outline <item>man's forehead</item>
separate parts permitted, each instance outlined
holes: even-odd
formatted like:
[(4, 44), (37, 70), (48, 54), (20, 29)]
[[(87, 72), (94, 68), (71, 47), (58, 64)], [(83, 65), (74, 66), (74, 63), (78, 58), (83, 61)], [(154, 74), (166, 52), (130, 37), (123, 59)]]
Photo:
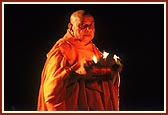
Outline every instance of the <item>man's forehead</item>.
[(80, 17), (76, 18), (76, 19), (75, 23), (78, 24), (90, 23), (94, 23), (94, 18), (91, 16), (81, 16), (83, 17), (78, 18)]
[(81, 19), (81, 22), (94, 22), (94, 18), (90, 15), (86, 15), (82, 17), (81, 17), (80, 21)]

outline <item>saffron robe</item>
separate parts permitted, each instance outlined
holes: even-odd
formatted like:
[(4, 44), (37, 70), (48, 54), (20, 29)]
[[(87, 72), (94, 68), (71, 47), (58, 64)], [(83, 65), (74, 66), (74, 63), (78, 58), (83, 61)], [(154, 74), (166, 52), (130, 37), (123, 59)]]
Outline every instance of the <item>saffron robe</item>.
[[(86, 61), (91, 61), (94, 54), (98, 60), (102, 54), (95, 45), (91, 42), (86, 45), (81, 44), (79, 40), (73, 38), (68, 30), (64, 37), (57, 41), (50, 51), (47, 55), (47, 57), (41, 76), (41, 83), (39, 92), (37, 110), (40, 111), (78, 111), (76, 110), (85, 111), (115, 111), (119, 110), (119, 86), (120, 78), (119, 73), (115, 74), (112, 72), (99, 72), (101, 69), (95, 69), (93, 73), (97, 73), (99, 74), (93, 74), (87, 73), (86, 69), (85, 69), (84, 65)], [(80, 63), (80, 68), (75, 71), (70, 73), (66, 71), (66, 68), (71, 66), (75, 63)]]

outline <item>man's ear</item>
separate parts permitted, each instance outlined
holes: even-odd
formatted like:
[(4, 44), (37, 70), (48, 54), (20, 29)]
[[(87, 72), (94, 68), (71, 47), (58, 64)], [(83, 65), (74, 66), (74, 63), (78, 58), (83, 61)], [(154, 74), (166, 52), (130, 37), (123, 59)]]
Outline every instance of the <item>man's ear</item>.
[(72, 28), (72, 24), (70, 23), (68, 23), (68, 30), (69, 28), (72, 32), (73, 31)]
[(73, 25), (70, 23), (68, 23), (68, 28), (71, 35), (74, 36), (74, 33), (72, 27)]

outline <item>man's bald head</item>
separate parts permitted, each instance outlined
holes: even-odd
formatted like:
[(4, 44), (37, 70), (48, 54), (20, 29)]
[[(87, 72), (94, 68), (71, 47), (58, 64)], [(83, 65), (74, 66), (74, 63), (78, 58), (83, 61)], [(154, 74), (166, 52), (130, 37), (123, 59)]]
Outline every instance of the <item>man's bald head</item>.
[(84, 10), (78, 10), (74, 12), (73, 12), (70, 17), (70, 23), (73, 24), (75, 23), (73, 22), (80, 21), (81, 21), (84, 15), (85, 16), (92, 16), (93, 17), (90, 13)]

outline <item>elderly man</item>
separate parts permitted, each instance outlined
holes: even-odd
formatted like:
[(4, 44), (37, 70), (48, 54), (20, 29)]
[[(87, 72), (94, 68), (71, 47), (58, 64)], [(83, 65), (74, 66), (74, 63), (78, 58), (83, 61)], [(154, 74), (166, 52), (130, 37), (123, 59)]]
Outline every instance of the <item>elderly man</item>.
[(39, 93), (37, 110), (54, 111), (63, 111), (67, 110), (74, 111), (78, 110), (82, 111), (97, 110), (97, 111), (102, 110), (106, 111), (107, 110), (119, 110), (119, 71), (114, 71), (109, 65), (108, 69), (107, 67), (96, 66), (93, 63), (93, 56), (98, 60), (102, 59), (102, 54), (95, 45), (90, 41), (94, 38), (95, 26), (94, 19), (92, 15), (83, 10), (78, 10), (72, 14), (70, 18), (70, 22), (68, 25), (68, 29), (66, 34), (59, 40), (56, 43), (47, 55), (47, 59), (42, 72), (41, 79), (41, 83)]

